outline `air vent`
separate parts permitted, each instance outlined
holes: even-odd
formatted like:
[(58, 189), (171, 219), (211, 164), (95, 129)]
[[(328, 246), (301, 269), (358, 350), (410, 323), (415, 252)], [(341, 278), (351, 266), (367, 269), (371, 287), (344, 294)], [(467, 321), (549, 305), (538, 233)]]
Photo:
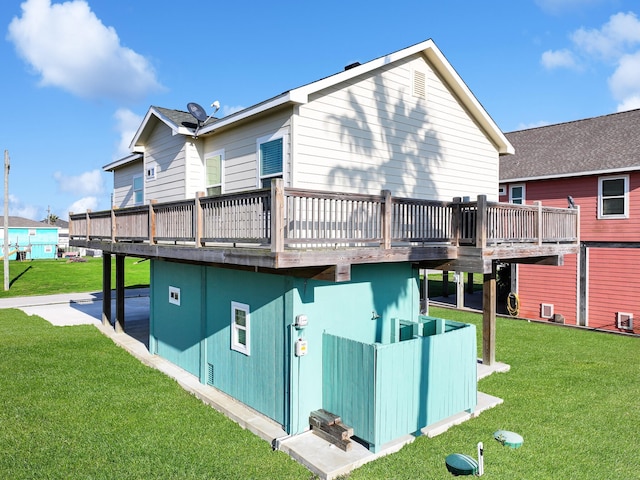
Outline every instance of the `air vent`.
[(546, 304), (542, 303), (541, 305), (540, 303), (540, 317), (543, 318), (549, 319), (553, 318), (554, 312), (554, 305), (552, 304)]
[(633, 331), (633, 314), (624, 312), (616, 312), (616, 325), (618, 329), (627, 330)]
[(362, 64), (359, 62), (355, 62), (345, 66), (344, 69), (346, 71), (359, 66)]
[(207, 374), (207, 385), (214, 386), (214, 366), (208, 362), (207, 367), (208, 367)]
[(418, 71), (413, 71), (413, 96), (424, 99), (426, 98), (426, 76), (424, 72)]

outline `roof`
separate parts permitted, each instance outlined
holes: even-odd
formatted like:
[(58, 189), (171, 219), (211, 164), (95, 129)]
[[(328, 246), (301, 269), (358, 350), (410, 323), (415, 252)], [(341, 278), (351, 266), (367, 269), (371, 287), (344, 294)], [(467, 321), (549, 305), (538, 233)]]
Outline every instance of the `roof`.
[[(8, 216), (8, 222), (9, 228), (59, 228), (54, 225), (49, 225), (43, 222), (33, 220), (21, 217), (15, 216)], [(4, 216), (0, 216), (0, 227), (4, 227)]]
[(515, 147), (515, 155), (500, 158), (500, 181), (520, 181), (538, 179), (567, 177), (640, 170), (640, 109), (553, 125), (507, 133), (506, 137)]
[[(225, 117), (208, 121), (199, 131), (199, 135), (206, 135), (258, 114), (286, 105), (300, 105), (308, 102), (311, 94), (349, 80), (381, 67), (419, 53), (423, 54), (470, 114), (475, 121), (496, 146), (500, 154), (513, 154), (513, 148), (505, 136), (432, 40), (427, 40), (407, 48), (378, 58), (363, 64), (353, 66), (340, 72), (294, 89), (290, 90), (245, 109)], [(160, 120), (171, 127), (175, 134), (193, 135), (195, 127), (194, 118), (187, 112), (152, 106), (145, 116), (130, 145), (131, 150), (138, 152), (142, 150), (146, 131)]]

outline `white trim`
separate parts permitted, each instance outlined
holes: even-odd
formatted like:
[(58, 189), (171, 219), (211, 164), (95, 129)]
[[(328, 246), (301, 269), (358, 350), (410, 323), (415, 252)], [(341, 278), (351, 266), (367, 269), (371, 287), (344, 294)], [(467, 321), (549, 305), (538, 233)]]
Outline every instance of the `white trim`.
[(132, 154), (112, 162), (102, 167), (103, 171), (111, 171), (128, 164), (143, 159), (143, 153), (134, 153)]
[(169, 286), (169, 303), (179, 306), (180, 306), (181, 297), (181, 293), (180, 288), (171, 286)]
[[(624, 330), (633, 331), (633, 313), (625, 312), (616, 312), (616, 328)], [(627, 321), (629, 326), (623, 326), (622, 324), (623, 320), (622, 318), (623, 316), (627, 317)]]
[(540, 317), (543, 318), (549, 319), (553, 318), (554, 314), (554, 304), (542, 303), (540, 305)]
[(208, 185), (207, 184), (207, 174), (206, 170), (207, 166), (207, 159), (216, 156), (220, 156), (220, 180), (221, 194), (225, 194), (225, 152), (224, 147), (223, 149), (219, 149), (205, 153), (204, 158), (204, 176), (203, 174), (204, 181), (204, 191), (207, 192)]
[(282, 138), (282, 178), (286, 185), (287, 168), (289, 156), (289, 134), (284, 130), (280, 130), (272, 134), (257, 138), (256, 143), (256, 187), (261, 189), (263, 178), (278, 177), (278, 174), (269, 176), (261, 177), (261, 171), (260, 146), (265, 143)]
[(516, 188), (522, 188), (522, 191), (521, 204), (524, 205), (526, 204), (526, 186), (523, 182), (522, 184), (513, 184), (509, 185), (509, 203), (513, 203), (513, 189)]
[(613, 169), (586, 171), (567, 173), (560, 173), (556, 174), (527, 177), (507, 178), (500, 178), (500, 182), (506, 183), (515, 182), (522, 182), (539, 180), (558, 179), (588, 176), (616, 174), (631, 172), (640, 171), (640, 164), (636, 166), (631, 166)]
[[(230, 325), (231, 329), (231, 349), (248, 356), (250, 355), (250, 309), (249, 305), (233, 301), (231, 303), (231, 321)], [(235, 314), (237, 310), (245, 312), (245, 327), (240, 326), (235, 323)], [(238, 341), (238, 330), (245, 330), (245, 343), (243, 344)]]
[(585, 264), (586, 267), (585, 272), (585, 309), (584, 307), (585, 313), (585, 326), (589, 326), (589, 319), (590, 293), (589, 288), (590, 280), (589, 282), (590, 276), (590, 250), (591, 250), (588, 246), (585, 250), (585, 257), (586, 255)]
[[(601, 220), (616, 219), (625, 219), (629, 218), (629, 175), (621, 175), (619, 176), (606, 176), (598, 177), (597, 219)], [(603, 201), (602, 186), (603, 182), (609, 180), (624, 180), (624, 191), (623, 196), (624, 210), (624, 214), (611, 214), (607, 215), (603, 214)]]
[[(143, 205), (145, 200), (145, 182), (144, 178), (142, 174), (132, 175), (132, 184), (133, 204), (137, 206), (138, 205)], [(141, 180), (142, 186), (141, 190), (142, 194), (142, 200), (139, 202), (136, 201), (136, 199), (135, 180), (139, 178)]]

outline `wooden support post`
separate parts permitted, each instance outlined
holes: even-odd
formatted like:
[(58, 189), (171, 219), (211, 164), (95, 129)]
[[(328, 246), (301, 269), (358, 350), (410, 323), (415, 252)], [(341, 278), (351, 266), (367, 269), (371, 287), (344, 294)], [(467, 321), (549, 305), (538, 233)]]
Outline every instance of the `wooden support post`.
[(392, 221), (392, 215), (393, 211), (392, 206), (392, 198), (390, 190), (383, 190), (381, 194), (383, 198), (382, 219), (382, 239), (381, 248), (386, 249), (391, 249)]
[(195, 213), (194, 211), (195, 219), (195, 230), (194, 234), (195, 240), (195, 247), (197, 248), (202, 247), (203, 230), (204, 228), (203, 212), (200, 199), (205, 196), (205, 192), (197, 192), (195, 199)]
[(449, 293), (449, 272), (447, 271), (443, 271), (442, 274), (442, 296), (444, 297), (448, 297)]
[(103, 252), (102, 259), (103, 259), (102, 286), (103, 295), (102, 306), (102, 324), (105, 326), (111, 326), (111, 254)]
[(452, 207), (453, 209), (452, 216), (453, 214), (452, 225), (453, 246), (459, 246), (460, 242), (461, 229), (462, 221), (461, 216), (462, 216), (460, 204), (463, 198), (460, 197), (454, 197)]
[(467, 275), (467, 287), (466, 292), (470, 294), (474, 294), (474, 277), (472, 272), (468, 272)]
[(464, 291), (464, 276), (463, 272), (455, 272), (456, 280), (456, 309), (463, 309), (464, 307), (465, 294)]
[(86, 224), (86, 241), (89, 241), (90, 239), (91, 228), (90, 227), (90, 214), (91, 210), (87, 210), (85, 214)]
[(271, 184), (271, 250), (273, 253), (284, 252), (284, 184), (282, 179), (274, 179)]
[(116, 217), (114, 208), (112, 207), (110, 212), (111, 220), (111, 241), (113, 244), (116, 240), (117, 232), (117, 219)]
[(156, 229), (156, 215), (154, 206), (157, 202), (157, 200), (151, 200), (149, 204), (149, 209), (148, 213), (149, 221), (148, 229), (149, 239), (149, 245), (155, 245)]
[(477, 198), (476, 227), (476, 247), (481, 248), (486, 247), (486, 241), (487, 233), (486, 229), (487, 219), (487, 199), (486, 195), (479, 195)]
[(125, 332), (125, 287), (124, 289), (125, 282), (124, 261), (125, 257), (124, 255), (116, 254), (116, 311), (115, 328), (116, 332), (121, 333)]
[(429, 313), (429, 281), (428, 277), (429, 269), (421, 269), (423, 279), (422, 286), (421, 294), (422, 300), (420, 311), (421, 314), (428, 315)]
[(495, 263), (492, 263), (491, 273), (484, 273), (483, 294), (483, 343), (482, 362), (486, 365), (492, 365), (495, 361), (496, 322), (496, 268)]
[(537, 208), (537, 241), (538, 245), (542, 245), (543, 241), (543, 223), (542, 208), (542, 204), (539, 200), (533, 203)]

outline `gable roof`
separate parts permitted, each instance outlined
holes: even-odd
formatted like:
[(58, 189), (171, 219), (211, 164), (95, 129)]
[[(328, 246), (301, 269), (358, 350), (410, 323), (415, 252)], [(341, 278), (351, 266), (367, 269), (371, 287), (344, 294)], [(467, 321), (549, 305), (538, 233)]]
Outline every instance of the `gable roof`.
[[(49, 225), (43, 222), (33, 220), (21, 217), (15, 216), (8, 216), (8, 224), (9, 228), (49, 228), (53, 229), (58, 227), (54, 225)], [(0, 227), (4, 227), (4, 216), (0, 216)]]
[[(430, 39), (404, 49), (378, 58), (363, 64), (353, 66), (338, 73), (285, 92), (243, 110), (219, 119), (212, 119), (200, 129), (199, 135), (205, 135), (253, 116), (286, 105), (298, 105), (308, 103), (311, 94), (349, 80), (376, 69), (419, 53), (423, 54), (443, 80), (467, 110), (471, 116), (494, 144), (500, 154), (513, 154), (513, 147), (499, 128), (441, 52)], [(155, 126), (159, 120), (170, 126), (175, 133), (193, 136), (195, 125), (194, 120), (190, 113), (157, 107), (151, 107), (131, 142), (130, 147), (132, 151), (139, 151), (149, 127)]]
[(536, 128), (507, 133), (506, 137), (515, 147), (515, 155), (500, 158), (500, 181), (520, 181), (538, 179), (557, 178), (640, 170), (640, 109)]

